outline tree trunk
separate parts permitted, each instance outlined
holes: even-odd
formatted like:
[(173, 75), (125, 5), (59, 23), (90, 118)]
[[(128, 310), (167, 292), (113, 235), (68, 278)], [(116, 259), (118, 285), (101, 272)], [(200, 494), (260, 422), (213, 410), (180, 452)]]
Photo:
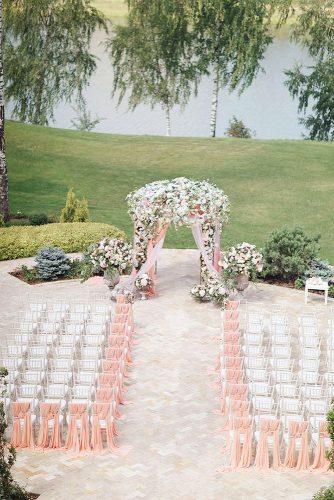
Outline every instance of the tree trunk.
[(171, 135), (171, 125), (170, 114), (170, 110), (169, 106), (166, 106), (165, 110), (166, 122), (166, 134), (169, 138)]
[(6, 161), (5, 150), (5, 145), (4, 128), (5, 122), (4, 99), (4, 87), (3, 64), (3, 35), (2, 0), (0, 0), (0, 211), (2, 214), (5, 222), (8, 222), (9, 218), (8, 184), (8, 177)]
[(212, 94), (211, 112), (210, 123), (210, 136), (215, 138), (216, 134), (217, 112), (218, 100), (218, 96), (220, 84), (220, 75), (219, 66), (217, 63), (214, 69), (213, 91)]

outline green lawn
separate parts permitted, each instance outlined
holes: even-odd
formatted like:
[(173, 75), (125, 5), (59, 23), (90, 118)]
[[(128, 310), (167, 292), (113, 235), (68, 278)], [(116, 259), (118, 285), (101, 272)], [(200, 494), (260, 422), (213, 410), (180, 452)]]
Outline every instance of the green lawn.
[[(284, 224), (301, 225), (311, 233), (322, 233), (322, 255), (334, 263), (333, 231), (334, 227), (334, 144), (300, 141), (275, 141), (192, 138), (172, 138), (141, 136), (121, 136), (53, 129), (7, 122), (7, 149), (9, 172), (11, 210), (32, 213), (37, 212), (58, 213), (64, 202), (67, 190), (72, 186), (79, 195), (88, 197), (91, 216), (94, 221), (114, 223), (131, 235), (132, 229), (124, 197), (134, 189), (154, 180), (183, 176), (213, 181), (227, 193), (231, 202), (230, 222), (223, 234), (223, 246), (233, 242), (246, 241), (262, 245), (269, 231)], [(189, 228), (176, 231), (170, 229), (167, 240), (168, 247), (194, 247)]]
[(113, 19), (124, 18), (127, 14), (127, 6), (125, 0), (93, 0), (92, 4), (97, 8), (103, 12), (108, 18)]

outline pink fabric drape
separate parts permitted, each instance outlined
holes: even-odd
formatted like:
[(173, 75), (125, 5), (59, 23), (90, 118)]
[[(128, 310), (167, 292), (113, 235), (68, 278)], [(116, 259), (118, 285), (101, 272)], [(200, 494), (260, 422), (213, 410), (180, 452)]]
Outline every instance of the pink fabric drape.
[(250, 404), (246, 399), (241, 400), (237, 399), (231, 399), (230, 404), (230, 412), (233, 416), (238, 417), (245, 417), (249, 416)]
[(124, 334), (126, 331), (126, 325), (123, 321), (123, 323), (117, 323), (113, 322), (111, 326), (111, 334)]
[[(252, 454), (252, 419), (248, 417), (234, 417), (232, 422), (233, 436), (232, 444), (231, 449), (231, 468), (246, 468), (250, 467)], [(241, 436), (244, 438), (241, 441)]]
[(229, 310), (234, 310), (238, 309), (239, 305), (239, 301), (229, 301), (226, 306), (226, 309)]
[[(32, 424), (31, 415), (31, 402), (12, 402), (13, 424), (13, 430), (11, 440), (11, 444), (13, 447), (20, 448), (34, 447)], [(21, 420), (22, 422), (22, 429), (21, 426)]]
[[(88, 451), (90, 448), (89, 432), (89, 428), (87, 408), (87, 403), (69, 403), (69, 411), (70, 421), (69, 423), (67, 437), (65, 445), (65, 449), (77, 452), (84, 451)], [(80, 433), (78, 427), (78, 423), (80, 428)]]
[(314, 456), (313, 465), (312, 463), (311, 469), (315, 469), (323, 471), (328, 471), (330, 463), (326, 457), (326, 452), (324, 439), (329, 437), (327, 425), (327, 421), (321, 421), (319, 428), (318, 441)]
[(241, 348), (239, 345), (235, 344), (226, 344), (225, 346), (224, 344), (223, 352), (225, 356), (240, 356), (241, 352)]
[[(37, 446), (43, 448), (49, 448), (56, 449), (61, 447), (60, 428), (60, 424), (59, 420), (60, 414), (60, 403), (50, 403), (40, 402), (40, 428), (38, 437), (37, 442)], [(49, 436), (49, 421), (53, 422), (53, 425), (50, 437)]]
[(224, 342), (227, 344), (238, 344), (239, 342), (240, 336), (238, 332), (234, 331), (226, 331), (228, 332), (224, 333)]
[(125, 296), (121, 294), (120, 294), (118, 295), (117, 295), (116, 299), (116, 303), (119, 304), (124, 304), (125, 302)]
[(235, 320), (230, 320), (224, 321), (223, 326), (223, 331), (226, 332), (233, 331), (237, 331), (239, 328), (239, 322)]
[(233, 382), (242, 383), (244, 379), (244, 371), (239, 369), (231, 368), (227, 368), (225, 371), (226, 380), (229, 382)]
[(273, 463), (272, 465), (275, 470), (281, 467), (280, 458), (279, 433), (280, 421), (278, 420), (262, 419), (260, 422), (260, 430), (259, 439), (256, 456), (255, 463), (256, 468), (262, 470), (269, 470), (269, 442), (268, 444), (269, 437), (273, 437)]
[(237, 310), (225, 310), (224, 313), (224, 323), (227, 322), (237, 322), (239, 317), (239, 311)]
[(235, 356), (236, 357), (225, 357), (224, 360), (224, 364), (226, 369), (234, 368), (238, 370), (242, 370), (243, 364), (243, 357), (239, 357)]
[(91, 447), (93, 451), (99, 451), (103, 450), (102, 432), (102, 428), (104, 428), (106, 432), (107, 440), (107, 448), (112, 449), (116, 448), (115, 435), (116, 435), (115, 431), (114, 422), (111, 406), (109, 403), (99, 403), (95, 402), (92, 407), (92, 428)]
[[(289, 441), (284, 461), (284, 468), (297, 468), (297, 470), (306, 470), (309, 466), (308, 434), (308, 422), (304, 421), (302, 422), (294, 421), (289, 422)], [(296, 441), (298, 438), (300, 441), (300, 445), (299, 449), (298, 460), (296, 456)]]

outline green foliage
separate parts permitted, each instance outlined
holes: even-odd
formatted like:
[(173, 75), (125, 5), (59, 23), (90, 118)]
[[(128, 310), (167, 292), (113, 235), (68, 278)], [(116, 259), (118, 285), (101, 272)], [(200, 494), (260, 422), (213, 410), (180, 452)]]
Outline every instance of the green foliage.
[(60, 222), (66, 223), (67, 222), (73, 222), (77, 206), (77, 202), (75, 194), (72, 189), (70, 189), (67, 194), (66, 202), (64, 207), (61, 212), (60, 218)]
[(229, 123), (229, 126), (226, 131), (226, 135), (229, 137), (235, 138), (239, 138), (248, 139), (252, 137), (252, 133), (250, 129), (246, 127), (242, 120), (238, 120), (235, 116), (233, 116)]
[(29, 217), (30, 223), (33, 226), (35, 226), (47, 224), (49, 223), (49, 219), (47, 215), (45, 213), (41, 213), (39, 214), (35, 214)]
[(83, 198), (82, 200), (77, 200), (76, 208), (74, 213), (73, 222), (87, 222), (89, 219), (89, 214), (88, 203), (87, 199)]
[(106, 44), (114, 71), (113, 94), (117, 93), (120, 103), (126, 94), (130, 110), (135, 109), (141, 102), (152, 106), (161, 105), (168, 117), (171, 108), (176, 105), (184, 106), (189, 100), (192, 84), (196, 83), (197, 71), (192, 51), (192, 32), (186, 10), (186, 2), (172, 2), (168, 0), (128, 0), (129, 12), (126, 26), (115, 26), (115, 33)]
[(304, 274), (311, 264), (311, 262), (317, 258), (320, 249), (319, 245), (320, 235), (314, 236), (309, 236), (305, 234), (302, 228), (298, 227), (291, 229), (284, 227), (283, 228), (275, 230), (269, 235), (263, 250), (264, 263), (263, 276), (266, 276), (286, 280), (294, 280)]
[(328, 294), (329, 297), (334, 298), (334, 285), (330, 285), (329, 287)]
[(303, 288), (304, 284), (304, 282), (301, 278), (297, 278), (294, 283), (296, 289), (300, 289), (299, 290)]
[(0, 213), (0, 227), (4, 227), (5, 225), (4, 217), (2, 213)]
[(53, 280), (57, 280), (58, 278), (66, 276), (70, 269), (70, 261), (68, 257), (61, 248), (55, 247), (45, 247), (38, 251), (35, 259), (36, 263), (36, 270), (39, 278), (46, 281)]
[(67, 274), (67, 277), (72, 279), (77, 278), (81, 276), (81, 272), (83, 267), (83, 263), (81, 259), (74, 259), (69, 262), (70, 268)]
[(331, 447), (328, 451), (326, 455), (330, 463), (330, 470), (334, 470), (334, 400), (332, 400), (331, 403), (330, 408), (327, 414), (327, 425), (329, 436), (331, 440)]
[(33, 282), (39, 277), (35, 268), (28, 268), (27, 266), (23, 265), (22, 266), (20, 270), (22, 273), (24, 279), (28, 282)]
[(323, 279), (324, 281), (328, 281), (334, 274), (334, 273), (328, 262), (329, 261), (323, 261), (319, 259), (316, 259), (311, 262), (309, 267), (304, 274), (303, 279), (304, 283), (306, 279), (313, 277), (319, 277)]
[(71, 188), (67, 194), (66, 203), (64, 208), (62, 209), (60, 217), (60, 222), (86, 222), (89, 220), (89, 216), (88, 201), (84, 198), (81, 200), (77, 199), (75, 194)]
[(14, 102), (14, 115), (22, 121), (42, 125), (47, 125), (54, 120), (54, 110), (59, 102), (72, 100), (75, 93), (79, 102), (82, 98), (82, 93), (96, 67), (95, 57), (90, 52), (92, 36), (97, 28), (106, 28), (104, 16), (92, 6), (90, 0), (3, 0), (5, 32), (4, 55), (7, 98)]
[(320, 488), (320, 490), (313, 495), (312, 500), (334, 500), (334, 486), (328, 486)]
[[(11, 446), (9, 446), (6, 436), (7, 424), (4, 406), (4, 402), (0, 399), (0, 499), (7, 500), (29, 500), (29, 495), (12, 477), (11, 471), (16, 459), (16, 454), (15, 449)], [(8, 374), (7, 370), (0, 366), (0, 387), (6, 386), (6, 378)], [(6, 392), (4, 388), (0, 395), (2, 397)]]
[[(314, 65), (305, 67), (297, 63), (293, 69), (286, 71), (287, 79), (286, 84), (292, 96), (298, 99), (298, 110), (305, 115), (300, 121), (305, 125), (309, 132), (309, 138), (324, 141), (334, 141), (334, 81), (333, 77), (334, 71), (334, 0), (311, 0), (299, 1), (298, 12), (292, 35), (297, 42), (303, 44), (314, 61)], [(311, 114), (307, 114), (311, 107)]]
[(91, 115), (90, 111), (88, 111), (84, 102), (80, 102), (77, 109), (75, 109), (77, 115), (76, 119), (72, 120), (71, 119), (71, 123), (74, 128), (79, 131), (85, 131), (90, 132), (100, 123), (102, 119), (96, 115), (95, 120)]
[(109, 237), (125, 239), (125, 234), (114, 226), (106, 224), (94, 223), (63, 223), (51, 224), (40, 226), (32, 226), (0, 228), (0, 260), (16, 259), (35, 255), (38, 249), (44, 246), (49, 245), (61, 247), (66, 252), (79, 252), (85, 250), (87, 246), (105, 237)]

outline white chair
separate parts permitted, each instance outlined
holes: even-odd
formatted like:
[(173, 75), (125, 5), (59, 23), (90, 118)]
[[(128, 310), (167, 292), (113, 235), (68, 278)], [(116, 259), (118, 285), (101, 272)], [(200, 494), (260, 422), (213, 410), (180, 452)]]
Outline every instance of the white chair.
[(290, 347), (291, 343), (291, 339), (290, 335), (283, 334), (279, 333), (274, 333), (276, 334), (272, 334), (270, 340), (270, 344), (273, 346), (283, 346)]
[(70, 346), (65, 345), (61, 346), (57, 346), (55, 349), (54, 354), (55, 358), (59, 358), (68, 359), (72, 360), (74, 358), (75, 350), (73, 346)]
[(304, 401), (304, 405), (307, 410), (310, 414), (323, 416), (325, 419), (328, 410), (329, 404), (328, 406), (328, 401), (323, 399), (311, 399)]
[(279, 407), (281, 414), (295, 414), (299, 415), (302, 414), (302, 405), (300, 399), (298, 399), (294, 397), (281, 397), (278, 402)]
[(91, 371), (81, 371), (83, 372), (78, 372), (74, 373), (74, 384), (77, 386), (87, 385), (90, 387), (95, 385), (96, 379), (97, 374), (95, 372)]
[(50, 371), (48, 374), (48, 384), (51, 385), (55, 384), (59, 384), (67, 386), (71, 384), (72, 374), (71, 372), (65, 371)]
[(302, 371), (308, 371), (319, 372), (320, 364), (320, 359), (308, 359), (302, 358), (299, 363), (299, 365)]
[(81, 349), (81, 358), (84, 359), (97, 359), (101, 358), (102, 352), (101, 348), (98, 346), (82, 346)]
[(256, 382), (254, 381), (263, 382), (268, 382), (269, 378), (269, 374), (266, 369), (246, 369), (246, 374), (248, 379), (251, 381)]
[(296, 384), (290, 384), (284, 383), (280, 383), (275, 385), (275, 390), (279, 398), (295, 398), (299, 399), (300, 397), (299, 390)]
[(294, 365), (295, 365), (294, 361), (288, 357), (286, 358), (269, 358), (269, 361), (272, 368), (272, 370), (277, 371), (283, 370), (284, 371), (294, 371)]
[(76, 385), (72, 388), (71, 395), (71, 402), (75, 402), (84, 400), (88, 401), (91, 400), (92, 396), (93, 396), (94, 390), (90, 385)]
[(87, 323), (86, 326), (85, 330), (86, 334), (93, 335), (100, 335), (105, 333), (105, 327), (103, 324), (99, 323), (95, 324), (91, 323)]
[(245, 332), (248, 334), (263, 334), (263, 327), (262, 323), (248, 323), (245, 329)]
[(100, 363), (97, 359), (81, 359), (76, 361), (76, 370), (79, 372), (92, 372), (96, 373), (99, 369)]
[(298, 373), (298, 380), (301, 386), (302, 385), (321, 385), (322, 381), (322, 379), (318, 372), (312, 371), (303, 370)]
[(46, 358), (47, 358), (50, 351), (50, 348), (46, 345), (33, 345), (28, 347), (28, 357), (35, 358), (39, 357)]
[(262, 396), (273, 397), (273, 387), (270, 383), (266, 382), (249, 382), (248, 385), (250, 392), (252, 396)]
[(37, 371), (41, 372), (42, 371), (46, 371), (48, 362), (47, 358), (40, 357), (38, 358), (34, 358), (30, 357), (32, 358), (27, 358), (25, 362), (26, 368), (29, 371)]
[(44, 334), (52, 334), (56, 333), (59, 329), (60, 328), (60, 324), (58, 323), (43, 321), (38, 324), (38, 329), (39, 333)]
[(245, 344), (248, 345), (253, 345), (262, 346), (263, 344), (263, 334), (261, 333), (248, 333), (248, 332), (244, 334), (243, 339)]
[(272, 370), (271, 375), (272, 381), (276, 384), (284, 383), (285, 384), (294, 384), (296, 381), (296, 377), (297, 379), (296, 373), (290, 371), (280, 370)]
[(291, 359), (291, 347), (288, 345), (272, 345), (271, 348), (271, 357), (274, 358), (282, 358)]
[(265, 351), (263, 347), (264, 346), (254, 345), (246, 345), (242, 346), (242, 349), (246, 357), (264, 357), (265, 355)]
[(51, 371), (64, 371), (71, 372), (73, 367), (73, 363), (72, 359), (68, 358), (55, 358), (50, 361), (50, 365)]
[(263, 369), (267, 370), (268, 366), (268, 359), (264, 357), (252, 357), (244, 356), (244, 362), (247, 368), (252, 369)]
[(45, 377), (45, 372), (41, 371), (34, 371), (26, 370), (28, 371), (23, 371), (21, 374), (21, 379), (22, 383), (26, 384), (35, 385), (42, 385)]
[(82, 338), (82, 344), (85, 346), (102, 346), (105, 341), (105, 336), (103, 335), (95, 335), (85, 334)]
[(311, 386), (305, 385), (307, 386), (301, 386), (300, 389), (301, 395), (303, 400), (315, 399), (319, 399), (320, 400), (325, 398), (324, 387), (323, 385), (309, 385)]
[(59, 383), (61, 384), (49, 384), (46, 386), (45, 393), (45, 401), (48, 401), (53, 400), (51, 401), (65, 400), (67, 396), (68, 392), (68, 386), (65, 384)]
[(319, 360), (321, 356), (321, 350), (318, 348), (307, 347), (301, 346), (300, 351), (300, 355), (302, 359), (314, 359)]
[(28, 348), (28, 346), (26, 345), (8, 345), (7, 348), (7, 355), (10, 359), (12, 357), (21, 359), (22, 358), (24, 357), (27, 352)]
[(317, 336), (301, 336), (299, 339), (300, 345), (303, 347), (308, 348), (312, 348), (321, 349), (321, 343), (322, 345), (321, 339)]
[(65, 323), (63, 329), (64, 333), (68, 335), (72, 335), (79, 336), (82, 334), (84, 327), (84, 325), (79, 323)]

